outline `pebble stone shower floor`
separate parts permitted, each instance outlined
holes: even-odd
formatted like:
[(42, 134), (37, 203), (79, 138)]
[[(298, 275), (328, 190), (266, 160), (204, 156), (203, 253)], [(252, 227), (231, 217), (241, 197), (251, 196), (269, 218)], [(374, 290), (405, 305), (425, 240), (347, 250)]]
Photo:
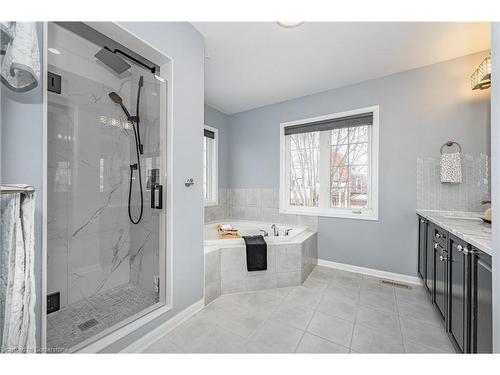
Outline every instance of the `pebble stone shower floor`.
[[(122, 285), (67, 306), (62, 309), (47, 316), (47, 348), (51, 351), (65, 351), (89, 338), (138, 313), (156, 303), (154, 293), (145, 291), (137, 287), (130, 285)], [(86, 322), (91, 323), (84, 327)]]
[(381, 283), (379, 279), (354, 273), (317, 266), (302, 286), (276, 289), (247, 293), (223, 295), (173, 330), (168, 332), (143, 351), (150, 353), (454, 353), (452, 346), (424, 288), (415, 284), (408, 289)]

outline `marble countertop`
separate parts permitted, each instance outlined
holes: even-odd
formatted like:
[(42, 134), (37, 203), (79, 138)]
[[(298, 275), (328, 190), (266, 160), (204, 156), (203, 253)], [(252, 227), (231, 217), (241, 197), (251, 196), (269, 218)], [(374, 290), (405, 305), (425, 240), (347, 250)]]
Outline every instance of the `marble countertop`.
[(473, 246), (485, 252), (490, 255), (492, 255), (492, 237), (491, 224), (486, 223), (480, 218), (481, 214), (476, 212), (439, 211), (429, 210), (417, 210), (417, 214), (418, 214)]

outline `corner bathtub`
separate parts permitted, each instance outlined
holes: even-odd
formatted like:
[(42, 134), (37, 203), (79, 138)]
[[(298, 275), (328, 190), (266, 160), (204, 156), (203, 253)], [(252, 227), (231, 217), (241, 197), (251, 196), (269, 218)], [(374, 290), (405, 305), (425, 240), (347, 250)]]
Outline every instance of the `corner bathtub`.
[[(290, 225), (276, 225), (280, 236), (274, 236), (270, 223), (238, 221), (230, 222), (239, 232), (241, 236), (261, 234), (261, 230), (267, 231), (270, 236), (264, 237), (267, 244), (267, 270), (263, 271), (248, 272), (246, 265), (246, 247), (243, 239), (220, 239), (215, 224), (209, 224), (205, 225), (204, 255), (205, 259), (205, 304), (210, 303), (222, 294), (238, 293), (275, 288), (297, 286), (303, 283), (317, 263), (317, 232), (306, 227)], [(291, 228), (288, 236), (284, 236), (285, 230)]]
[[(274, 236), (274, 232), (271, 227), (272, 223), (253, 222), (241, 221), (232, 221), (219, 224), (225, 224), (229, 223), (239, 232), (240, 236), (262, 235), (261, 229), (265, 231), (269, 234), (264, 240), (269, 244), (288, 242), (293, 242), (297, 236), (305, 232), (309, 228), (300, 226), (276, 224), (279, 236)], [(205, 248), (214, 246), (231, 247), (244, 244), (243, 238), (233, 239), (220, 239), (219, 233), (217, 231), (217, 223), (204, 225), (204, 244)], [(290, 229), (288, 236), (285, 236), (285, 230)]]

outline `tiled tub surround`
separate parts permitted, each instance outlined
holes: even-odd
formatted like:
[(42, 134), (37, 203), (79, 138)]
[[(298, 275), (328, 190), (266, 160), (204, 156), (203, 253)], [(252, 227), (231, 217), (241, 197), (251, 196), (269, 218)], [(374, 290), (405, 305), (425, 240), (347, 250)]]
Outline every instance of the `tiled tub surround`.
[(489, 177), (488, 156), (483, 154), (477, 156), (473, 156), (465, 154), (462, 158), (462, 170), (463, 182), (459, 184), (440, 183), (440, 162), (439, 158), (426, 157), (417, 159), (417, 209), (424, 209), (455, 211), (470, 211), (479, 212), (484, 210), (480, 203), (484, 199), (488, 198), (490, 193), (489, 186)]
[(205, 207), (205, 223), (219, 222), (225, 220), (242, 220), (306, 226), (314, 230), (318, 229), (318, 218), (315, 216), (279, 214), (279, 189), (267, 188), (251, 188), (221, 189), (219, 191), (219, 204), (216, 206), (211, 206)]
[(450, 233), (492, 256), (492, 235), (491, 224), (484, 223), (480, 217), (480, 214), (473, 212), (441, 211), (421, 210), (417, 210), (417, 213), (431, 222), (439, 226)]
[[(248, 272), (246, 266), (246, 249), (243, 240), (225, 240), (213, 241), (211, 245), (205, 247), (205, 304), (210, 303), (222, 294), (238, 293), (252, 291), (301, 285), (306, 279), (317, 263), (317, 232), (305, 228), (303, 231), (289, 240), (283, 237), (279, 240), (269, 240), (267, 248), (267, 257), (268, 269), (264, 271)], [(214, 242), (220, 242), (215, 246)]]
[(220, 188), (218, 190), (218, 205), (204, 206), (204, 219), (205, 223), (218, 222), (229, 219), (229, 209), (230, 189)]

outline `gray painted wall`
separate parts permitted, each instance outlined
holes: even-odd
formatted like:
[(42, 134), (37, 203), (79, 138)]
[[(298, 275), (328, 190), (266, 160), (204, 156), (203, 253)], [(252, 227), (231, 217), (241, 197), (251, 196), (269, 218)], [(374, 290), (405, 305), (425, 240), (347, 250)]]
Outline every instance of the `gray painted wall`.
[(379, 214), (378, 222), (323, 217), (319, 219), (319, 258), (327, 260), (403, 274), (416, 275), (417, 256), (416, 185), (416, 156), (437, 156), (441, 145), (450, 138), (461, 143), (465, 153), (474, 155), (488, 152), (490, 107), (489, 91), (471, 91), (469, 76), (487, 54), (484, 52), (421, 68), (268, 106), (229, 116), (229, 183), (231, 188), (275, 188), (279, 186), (279, 123), (375, 105), (380, 105)]
[[(173, 190), (174, 198), (172, 210), (174, 218), (173, 237), (173, 302), (175, 308), (107, 348), (104, 352), (115, 352), (120, 350), (166, 321), (190, 305), (203, 298), (204, 255), (203, 250), (203, 203), (202, 164), (204, 109), (204, 39), (188, 22), (124, 22), (119, 24), (174, 60), (173, 93), (174, 97), (173, 120), (173, 162)], [(187, 177), (194, 177), (195, 183), (190, 189), (183, 186)]]
[[(498, 271), (500, 268), (500, 220), (498, 219), (500, 210), (500, 194), (500, 110), (498, 104), (495, 104), (492, 108), (491, 114), (492, 120), (491, 142), (492, 156), (491, 164), (492, 168), (492, 197), (495, 197), (492, 202), (492, 207), (495, 217), (492, 227), (493, 239), (493, 277), (492, 283), (493, 285), (493, 351), (500, 354), (500, 272)], [(496, 103), (500, 103), (500, 73), (500, 23), (496, 22), (492, 23), (491, 34), (492, 62), (492, 103)]]
[[(42, 205), (43, 165), (42, 161), (43, 153), (43, 81), (36, 88), (26, 93), (17, 93), (8, 89), (0, 83), (0, 97), (1, 127), (0, 131), (1, 145), (1, 160), (0, 183), (20, 183), (32, 185), (36, 190), (35, 223), (35, 243), (36, 295), (37, 337), (37, 345), (40, 346), (41, 334), (41, 287), (42, 275), (41, 271), (42, 263)], [(37, 29), (40, 52), (42, 52), (43, 32), (43, 23), (37, 23)]]
[(221, 112), (206, 104), (205, 104), (204, 108), (205, 124), (213, 127), (219, 129), (218, 149), (218, 182), (219, 188), (229, 188), (229, 155), (228, 151), (229, 146), (228, 141), (228, 116)]

